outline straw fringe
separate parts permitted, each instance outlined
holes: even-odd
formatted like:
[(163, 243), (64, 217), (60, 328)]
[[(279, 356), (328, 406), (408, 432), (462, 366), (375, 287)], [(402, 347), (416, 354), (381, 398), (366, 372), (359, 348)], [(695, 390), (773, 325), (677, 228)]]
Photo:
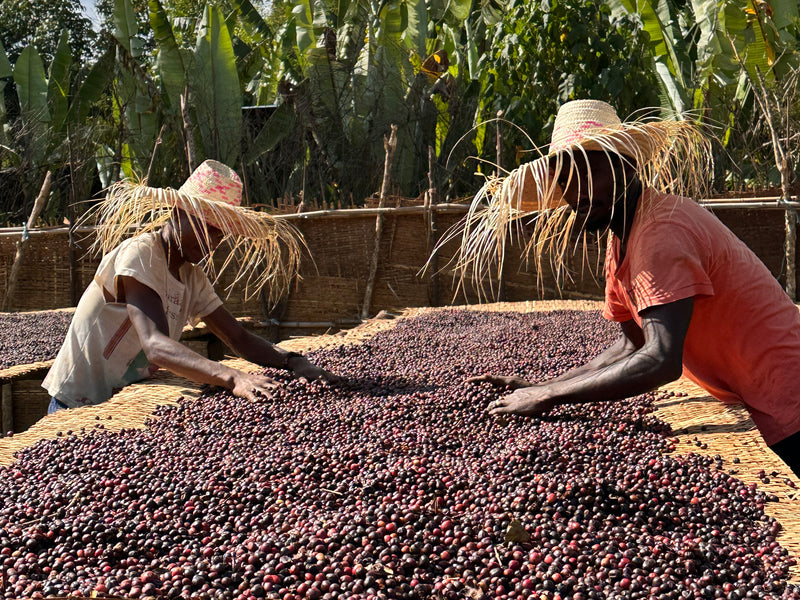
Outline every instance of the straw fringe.
[[(541, 283), (543, 268), (549, 264), (559, 285), (571, 276), (567, 269), (569, 252), (574, 239), (574, 252), (581, 246), (586, 260), (586, 235), (575, 238), (576, 216), (563, 200), (563, 193), (557, 182), (566, 166), (574, 164), (574, 157), (592, 150), (602, 151), (609, 157), (620, 154), (632, 159), (642, 185), (666, 193), (695, 198), (706, 194), (712, 161), (710, 142), (694, 123), (684, 120), (651, 120), (626, 123), (622, 128), (605, 130), (588, 136), (578, 145), (569, 146), (548, 155), (537, 149), (540, 158), (524, 164), (502, 177), (490, 176), (476, 194), (465, 217), (446, 232), (433, 251), (437, 252), (446, 244), (460, 238), (460, 248), (447, 266), (453, 270), (458, 281), (457, 295), (469, 280), (480, 295), (485, 297), (494, 292), (492, 277), (499, 278), (509, 242), (522, 241), (524, 258), (533, 261)], [(588, 173), (589, 198), (593, 192), (592, 174)], [(526, 206), (524, 199), (536, 198), (535, 206)], [(626, 186), (628, 182), (615, 180), (614, 185)], [(567, 182), (575, 175), (570, 171)]]
[(218, 270), (210, 256), (203, 266), (210, 278), (216, 283), (223, 272), (232, 267), (237, 269), (233, 282), (224, 290), (229, 293), (234, 285), (244, 285), (245, 297), (250, 299), (268, 285), (268, 300), (275, 302), (284, 294), (299, 271), (301, 256), (306, 247), (302, 234), (290, 222), (265, 213), (189, 195), (171, 188), (155, 188), (136, 181), (122, 180), (109, 187), (105, 199), (84, 214), (80, 224), (96, 224), (97, 234), (92, 250), (104, 254), (116, 247), (133, 231), (138, 235), (158, 230), (170, 219), (173, 209), (178, 208), (193, 216), (192, 229), (199, 239), (209, 239), (208, 226), (218, 227), (225, 235), (221, 245), (226, 244), (232, 249)]

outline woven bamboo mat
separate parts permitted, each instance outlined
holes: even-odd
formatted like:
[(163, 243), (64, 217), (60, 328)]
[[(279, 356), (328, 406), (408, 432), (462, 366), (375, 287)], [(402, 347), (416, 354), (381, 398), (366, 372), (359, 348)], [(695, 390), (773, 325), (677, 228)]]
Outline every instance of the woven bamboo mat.
[[(663, 387), (663, 398), (656, 403), (656, 416), (672, 426), (675, 443), (675, 452), (679, 454), (693, 453), (722, 458), (723, 469), (745, 482), (754, 484), (760, 489), (777, 497), (778, 501), (766, 503), (766, 513), (781, 522), (783, 528), (777, 540), (796, 557), (800, 557), (800, 481), (764, 443), (745, 409), (740, 406), (725, 405), (712, 398), (690, 381), (683, 379)], [(199, 395), (202, 387), (162, 370), (148, 381), (125, 388), (105, 404), (64, 411), (45, 417), (27, 431), (9, 438), (0, 439), (0, 465), (10, 464), (14, 453), (35, 443), (68, 431), (79, 433), (100, 423), (108, 430), (143, 427), (157, 406), (175, 404), (181, 397)], [(382, 314), (353, 329), (333, 334), (284, 341), (279, 345), (287, 350), (308, 351), (344, 344), (357, 344), (384, 330), (394, 328), (398, 321), (442, 309), (425, 307), (404, 310), (400, 315)], [(464, 306), (455, 308), (482, 311), (542, 312), (556, 310), (600, 310), (602, 302), (580, 301), (543, 301)], [(236, 368), (257, 368), (245, 361), (236, 359), (224, 362)], [(792, 569), (792, 581), (800, 584), (800, 565)]]
[(18, 379), (22, 379), (34, 374), (45, 373), (52, 366), (54, 359), (19, 365), (12, 366), (5, 369), (0, 369), (0, 384), (6, 383)]

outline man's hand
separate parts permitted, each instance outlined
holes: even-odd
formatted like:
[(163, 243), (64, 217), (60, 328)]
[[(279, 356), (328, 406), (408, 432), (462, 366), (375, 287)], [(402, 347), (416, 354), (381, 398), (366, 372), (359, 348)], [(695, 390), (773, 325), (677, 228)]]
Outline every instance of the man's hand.
[(309, 381), (316, 380), (322, 380), (331, 383), (339, 382), (341, 378), (311, 363), (304, 356), (292, 356), (288, 362), (287, 367), (298, 377)]
[(234, 385), (231, 391), (235, 396), (245, 398), (252, 401), (257, 400), (259, 394), (271, 399), (274, 391), (279, 387), (279, 383), (269, 377), (253, 373), (248, 373), (241, 371), (236, 371), (236, 375), (234, 375)]
[(530, 387), (536, 384), (515, 376), (500, 376), (485, 374), (483, 375), (471, 377), (466, 380), (467, 383), (476, 383), (487, 382), (495, 386), (501, 387), (505, 386), (515, 390), (517, 389)]
[(494, 415), (513, 414), (524, 416), (538, 416), (551, 410), (556, 404), (551, 398), (547, 391), (547, 386), (533, 386), (517, 390), (501, 398), (490, 403), (488, 407), (489, 412)]

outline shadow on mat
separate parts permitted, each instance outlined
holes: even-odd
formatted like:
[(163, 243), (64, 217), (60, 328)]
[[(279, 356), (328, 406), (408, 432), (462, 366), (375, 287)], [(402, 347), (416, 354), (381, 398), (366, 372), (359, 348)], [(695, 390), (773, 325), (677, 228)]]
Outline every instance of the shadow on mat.
[(669, 408), (684, 404), (689, 411), (695, 409), (696, 405), (707, 404), (714, 404), (717, 409), (724, 410), (726, 406), (736, 409), (726, 411), (726, 418), (731, 422), (699, 424), (682, 427), (673, 425), (673, 435), (698, 434), (718, 434), (751, 431), (756, 429), (745, 408), (741, 404), (726, 405), (711, 396), (699, 396), (701, 397), (675, 398), (665, 401), (656, 402), (656, 409)]

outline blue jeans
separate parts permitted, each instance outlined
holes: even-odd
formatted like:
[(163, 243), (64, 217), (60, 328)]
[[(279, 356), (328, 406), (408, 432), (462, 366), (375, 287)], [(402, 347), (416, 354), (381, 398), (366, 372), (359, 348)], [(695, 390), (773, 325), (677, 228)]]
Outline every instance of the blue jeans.
[(52, 396), (50, 403), (48, 407), (47, 414), (53, 414), (59, 410), (66, 409), (69, 408)]

